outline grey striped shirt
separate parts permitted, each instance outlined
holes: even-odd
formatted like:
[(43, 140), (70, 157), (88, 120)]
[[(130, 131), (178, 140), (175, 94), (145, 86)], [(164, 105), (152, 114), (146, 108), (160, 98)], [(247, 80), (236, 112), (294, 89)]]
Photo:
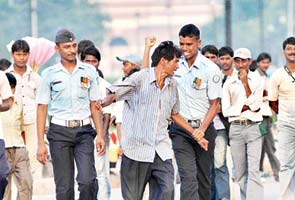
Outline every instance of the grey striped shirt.
[(124, 100), (124, 106), (122, 126), (122, 139), (121, 144), (124, 155), (134, 160), (144, 162), (153, 162), (156, 152), (163, 161), (173, 157), (172, 145), (167, 131), (168, 124), (171, 114), (179, 113), (179, 101), (176, 81), (170, 77), (166, 78), (164, 87), (161, 90), (157, 85), (155, 77), (155, 68), (149, 68), (133, 74), (119, 85), (115, 85), (108, 88), (110, 92), (114, 92), (117, 100)]

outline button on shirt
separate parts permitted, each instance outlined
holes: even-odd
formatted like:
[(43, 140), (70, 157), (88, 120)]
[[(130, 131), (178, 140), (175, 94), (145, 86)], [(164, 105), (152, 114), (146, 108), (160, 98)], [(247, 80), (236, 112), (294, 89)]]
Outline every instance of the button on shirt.
[[(246, 92), (243, 85), (241, 81), (238, 77), (238, 72), (234, 72), (232, 76), (226, 81), (223, 88), (222, 107), (222, 111), (224, 116), (229, 118), (229, 122), (236, 120), (245, 120), (247, 119), (256, 122), (262, 121), (262, 117), (261, 110), (253, 112), (261, 108), (262, 104), (263, 87), (264, 87), (263, 79), (261, 79), (259, 75), (254, 72), (249, 71), (248, 76), (248, 83), (252, 93), (249, 97), (246, 96)], [(243, 105), (249, 106), (251, 110), (247, 110), (242, 112)]]
[[(0, 71), (0, 104), (2, 104), (2, 100), (7, 99), (8, 99), (13, 96), (9, 83), (9, 82), (4, 72)], [(1, 115), (0, 117), (0, 139), (3, 139), (3, 131), (2, 126)]]
[(116, 100), (125, 100), (123, 115), (122, 130), (123, 135), (121, 143), (124, 155), (134, 160), (144, 162), (153, 162), (156, 151), (160, 158), (164, 161), (173, 157), (172, 145), (167, 131), (168, 124), (171, 114), (179, 113), (179, 105), (178, 94), (175, 80), (171, 78), (166, 78), (164, 87), (161, 90), (157, 85), (155, 75), (155, 68), (150, 68), (133, 74), (124, 80), (121, 84), (112, 86), (108, 89), (112, 92), (115, 92)]
[(36, 93), (40, 76), (35, 72), (34, 72), (30, 66), (27, 66), (26, 72), (22, 75), (22, 76), (17, 73), (16, 72), (12, 64), (6, 71), (7, 72), (12, 73), (15, 77), (17, 81), (16, 89), (14, 95), (15, 99), (14, 99), (18, 104), (22, 106), (23, 123), (26, 124), (32, 124), (36, 122)]
[(198, 53), (197, 58), (191, 67), (189, 67), (184, 57), (181, 57), (179, 64), (179, 68), (176, 72), (174, 76), (178, 83), (178, 88), (180, 103), (180, 114), (187, 119), (195, 120), (199, 119), (203, 120), (210, 106), (209, 100), (220, 98), (222, 93), (221, 84), (221, 77), (222, 75), (218, 66), (204, 56), (199, 52)]
[(98, 90), (97, 75), (95, 69), (90, 65), (81, 62), (77, 62), (76, 66), (71, 75), (60, 63), (53, 66), (49, 67), (43, 71), (37, 92), (37, 104), (46, 104), (50, 103), (50, 107), (48, 113), (49, 115), (58, 119), (65, 120), (82, 120), (90, 117), (90, 101), (96, 101), (99, 97)]
[[(273, 73), (270, 79), (270, 84), (268, 96), (269, 101), (279, 101), (279, 108), (278, 119), (286, 122), (295, 120), (295, 81), (294, 83), (292, 77), (288, 75), (284, 68), (279, 69)], [(295, 73), (293, 71), (292, 75), (295, 77)]]

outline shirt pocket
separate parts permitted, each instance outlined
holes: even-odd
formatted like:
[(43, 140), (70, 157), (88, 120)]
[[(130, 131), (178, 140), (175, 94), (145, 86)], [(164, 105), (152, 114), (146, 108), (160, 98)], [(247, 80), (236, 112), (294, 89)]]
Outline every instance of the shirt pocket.
[(52, 89), (52, 99), (54, 99), (61, 98), (63, 93), (65, 89), (65, 83), (64, 83), (60, 81), (55, 81), (57, 82), (53, 82), (51, 87)]
[[(83, 99), (88, 99), (88, 92), (90, 87), (90, 83), (87, 85), (85, 85), (79, 84), (77, 94), (78, 99), (85, 100)], [(98, 90), (97, 92), (99, 92)]]
[(205, 83), (202, 83), (199, 87), (195, 87), (191, 86), (192, 87), (191, 90), (193, 97), (199, 99), (206, 99), (208, 98), (207, 93), (207, 85), (209, 84)]
[(30, 98), (31, 99), (35, 99), (36, 93), (36, 88), (37, 88), (35, 83), (31, 81), (30, 82), (29, 81), (25, 87), (25, 91), (24, 91), (26, 95), (26, 97)]

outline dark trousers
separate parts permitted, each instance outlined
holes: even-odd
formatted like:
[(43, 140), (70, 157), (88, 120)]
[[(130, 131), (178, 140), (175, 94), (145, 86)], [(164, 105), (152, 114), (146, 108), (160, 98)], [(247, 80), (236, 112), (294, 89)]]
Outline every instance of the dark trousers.
[(203, 150), (193, 139), (192, 137), (174, 123), (170, 128), (170, 136), (172, 140), (173, 148), (175, 155), (179, 173), (181, 181), (181, 189), (180, 196), (182, 200), (209, 200), (210, 198), (211, 182), (210, 177), (214, 159), (214, 152), (216, 133), (216, 131), (212, 123), (208, 128), (205, 133), (205, 137), (209, 142), (208, 151)]
[(263, 117), (263, 122), (261, 123), (264, 123), (267, 129), (267, 134), (264, 136), (263, 141), (262, 152), (260, 162), (260, 170), (263, 171), (263, 166), (265, 154), (267, 154), (269, 161), (275, 177), (278, 177), (279, 175), (280, 168), (280, 164), (278, 159), (275, 154), (276, 149), (275, 146), (272, 130), (271, 132), (272, 121), (271, 123), (271, 117)]
[(2, 199), (4, 195), (5, 190), (7, 183), (8, 183), (7, 178), (10, 172), (10, 169), (9, 164), (6, 157), (5, 150), (5, 144), (3, 139), (0, 139), (0, 199)]
[(93, 141), (96, 135), (94, 130), (91, 125), (73, 128), (50, 124), (49, 130), (47, 136), (49, 143), (53, 166), (55, 184), (56, 186), (56, 200), (74, 200), (74, 162), (75, 160), (78, 173), (76, 179), (78, 183), (78, 189), (80, 193), (79, 199), (88, 200), (94, 200), (97, 198), (98, 186), (96, 178), (96, 172), (94, 162), (94, 143)]
[(155, 158), (153, 163), (143, 162), (136, 161), (131, 159), (124, 155), (122, 156), (121, 171), (121, 183), (122, 195), (124, 200), (142, 200), (146, 184), (149, 182), (149, 200), (174, 200), (174, 171), (171, 159), (164, 161), (156, 154)]

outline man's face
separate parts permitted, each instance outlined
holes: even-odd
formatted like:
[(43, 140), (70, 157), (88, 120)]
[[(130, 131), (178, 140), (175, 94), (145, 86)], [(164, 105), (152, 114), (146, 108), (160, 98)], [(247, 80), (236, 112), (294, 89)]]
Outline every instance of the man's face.
[(186, 60), (194, 60), (196, 58), (198, 51), (199, 48), (201, 44), (201, 40), (195, 37), (196, 36), (190, 37), (184, 37), (180, 36), (179, 38), (179, 42), (180, 48), (181, 49), (184, 56)]
[(252, 61), (251, 59), (234, 58), (234, 64), (237, 70), (239, 71), (243, 70), (247, 70), (247, 72)]
[(62, 60), (69, 61), (67, 62), (72, 62), (76, 61), (77, 47), (77, 43), (74, 41), (71, 42), (61, 43), (55, 46), (56, 51), (60, 54)]
[(205, 52), (204, 56), (216, 64), (218, 60), (218, 59), (217, 55), (213, 54), (209, 52)]
[(98, 68), (100, 63), (96, 57), (92, 55), (86, 55), (85, 60), (84, 58), (83, 62), (90, 64), (96, 68)]
[(231, 69), (233, 65), (233, 58), (228, 54), (224, 55), (219, 57), (219, 62), (222, 70), (227, 71)]
[(270, 66), (270, 60), (266, 58), (267, 59), (264, 59), (259, 62), (257, 62), (257, 66), (263, 71), (264, 71), (265, 73)]
[(26, 67), (27, 62), (29, 58), (29, 53), (27, 52), (25, 52), (21, 50), (19, 51), (15, 51), (17, 52), (12, 53), (12, 56), (14, 61), (14, 65), (17, 67), (22, 68)]
[(284, 50), (284, 54), (287, 61), (287, 62), (294, 63), (295, 63), (295, 45), (291, 44), (287, 44), (285, 49)]
[(123, 62), (122, 70), (124, 74), (125, 77), (129, 75), (130, 71), (135, 68), (136, 68), (136, 65), (127, 61), (125, 62)]
[(164, 71), (168, 76), (173, 76), (175, 71), (178, 69), (179, 57), (178, 59), (175, 55), (173, 59), (169, 61), (164, 59), (165, 62)]

